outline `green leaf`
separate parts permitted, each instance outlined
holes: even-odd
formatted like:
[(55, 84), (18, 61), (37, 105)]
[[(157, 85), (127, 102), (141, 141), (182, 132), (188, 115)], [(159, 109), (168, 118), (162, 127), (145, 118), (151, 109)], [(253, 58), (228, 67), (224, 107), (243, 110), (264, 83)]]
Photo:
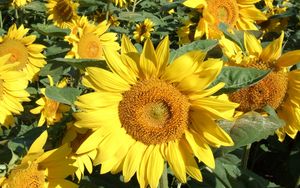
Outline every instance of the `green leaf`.
[(171, 63), (178, 57), (186, 53), (191, 51), (200, 50), (204, 52), (207, 52), (217, 46), (218, 42), (217, 40), (199, 40), (183, 46), (176, 50), (170, 52), (170, 58), (169, 62)]
[(221, 127), (231, 125), (231, 129), (230, 129), (229, 133), (235, 144), (231, 147), (221, 148), (225, 152), (229, 152), (234, 150), (240, 147), (259, 141), (268, 137), (269, 136), (274, 134), (277, 129), (284, 125), (284, 121), (278, 118), (275, 111), (269, 107), (267, 107), (267, 112), (270, 114), (267, 117), (263, 116), (259, 113), (255, 112), (249, 112), (243, 115), (233, 122), (231, 122), (224, 120), (220, 121), (219, 124)]
[(55, 87), (53, 86), (49, 86), (51, 87), (47, 87), (45, 93), (47, 97), (58, 102), (69, 105), (73, 105), (76, 99), (81, 93), (80, 89), (68, 87), (62, 88)]
[(31, 10), (39, 12), (46, 12), (46, 8), (45, 3), (43, 3), (39, 1), (32, 1), (32, 2), (24, 6), (25, 9), (27, 10)]
[(223, 67), (223, 68), (221, 72), (216, 79), (210, 86), (211, 87), (212, 87), (218, 84), (218, 83), (223, 82), (226, 84), (222, 89), (218, 91), (215, 95), (218, 95), (222, 93), (230, 93), (242, 88), (253, 85), (262, 79), (266, 76), (272, 71), (270, 70), (261, 70), (253, 68), (247, 68), (231, 66)]
[(33, 24), (31, 25), (33, 29), (40, 33), (44, 35), (50, 36), (63, 37), (69, 34), (70, 30), (68, 29), (62, 29), (57, 27), (53, 25), (48, 25), (37, 23), (39, 24)]
[(86, 59), (74, 59), (58, 58), (54, 58), (56, 59), (52, 59), (48, 62), (55, 63), (67, 64), (69, 65), (83, 70), (87, 67), (94, 67), (107, 68), (107, 65), (105, 61), (104, 60)]

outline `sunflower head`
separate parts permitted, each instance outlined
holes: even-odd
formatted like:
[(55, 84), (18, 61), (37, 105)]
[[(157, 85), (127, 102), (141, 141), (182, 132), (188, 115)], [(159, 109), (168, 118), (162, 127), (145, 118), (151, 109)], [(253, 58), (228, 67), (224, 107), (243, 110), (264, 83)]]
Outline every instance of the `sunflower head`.
[(22, 25), (18, 29), (14, 23), (9, 29), (6, 36), (0, 37), (0, 57), (7, 54), (11, 54), (11, 55), (7, 63), (16, 64), (15, 68), (25, 73), (28, 80), (33, 80), (36, 75), (45, 64), (46, 64), (45, 57), (42, 52), (45, 47), (44, 45), (34, 43), (36, 36), (32, 35), (26, 36), (29, 30)]
[[(20, 164), (13, 168), (8, 175), (8, 177), (3, 180), (2, 187), (7, 188), (31, 187), (42, 188), (54, 187), (63, 185), (67, 187), (74, 188), (77, 186), (71, 182), (64, 179), (69, 175), (73, 173), (76, 169), (75, 167), (70, 165), (74, 161), (65, 157), (70, 153), (70, 148), (66, 145), (61, 146), (60, 148), (44, 152), (43, 147), (45, 145), (47, 138), (47, 132), (45, 131), (34, 141), (29, 150), (22, 160)], [(55, 165), (52, 164), (55, 162)]]
[[(259, 20), (266, 20), (265, 15), (259, 10), (255, 8), (253, 1), (247, 0), (208, 0), (198, 1), (190, 0), (186, 0), (183, 4), (188, 7), (197, 9), (198, 11), (202, 13), (202, 17), (199, 21), (195, 34), (195, 38), (200, 38), (205, 34), (207, 38), (219, 38), (222, 34), (220, 30), (218, 29), (218, 25), (222, 22), (228, 25), (232, 28), (240, 30), (257, 30), (255, 23)], [(258, 0), (254, 2), (261, 1)]]
[(137, 24), (136, 25), (136, 30), (132, 33), (134, 34), (133, 38), (138, 42), (141, 42), (145, 40), (146, 39), (150, 38), (152, 30), (153, 31), (154, 31), (154, 27), (153, 29), (154, 24), (150, 19), (146, 18), (143, 23)]
[(116, 42), (117, 38), (117, 33), (106, 32), (110, 25), (105, 21), (98, 24), (92, 23), (88, 21), (87, 17), (83, 16), (78, 21), (73, 23), (70, 35), (66, 36), (65, 39), (67, 42), (71, 43), (73, 47), (69, 53), (65, 56), (68, 58), (76, 58), (99, 59), (103, 59), (103, 48), (105, 47), (117, 50), (120, 48), (118, 43)]
[(299, 107), (300, 101), (297, 96), (300, 94), (299, 76), (300, 72), (299, 70), (294, 70), (290, 71), (289, 67), (299, 62), (300, 60), (300, 51), (298, 50), (292, 51), (282, 54), (282, 47), (284, 36), (283, 31), (279, 37), (264, 48), (261, 45), (260, 41), (256, 39), (253, 35), (246, 33), (244, 35), (244, 44), (246, 51), (242, 53), (240, 48), (235, 44), (227, 39), (223, 38), (220, 43), (223, 48), (224, 53), (229, 59), (229, 64), (236, 66), (251, 67), (263, 70), (269, 69), (272, 70), (266, 77), (256, 84), (246, 88), (244, 88), (229, 95), (230, 100), (241, 104), (238, 110), (245, 112), (252, 110), (261, 111), (265, 105), (269, 105), (275, 109), (279, 117), (286, 121), (286, 125), (282, 128), (281, 128), (276, 132), (282, 142), (286, 134), (293, 138), (300, 129), (299, 125), (300, 119), (298, 115), (300, 111)]
[(139, 54), (129, 39), (125, 35), (122, 39), (121, 54), (104, 48), (104, 56), (111, 71), (98, 68), (88, 68), (83, 84), (94, 89), (94, 92), (80, 96), (76, 104), (81, 111), (73, 115), (77, 120), (74, 125), (80, 128), (89, 128), (94, 130), (82, 144), (82, 152), (96, 148), (99, 152), (93, 163), (101, 164), (101, 173), (111, 172), (115, 173), (123, 171), (125, 183), (136, 173), (141, 187), (145, 187), (149, 184), (153, 187), (157, 187), (159, 179), (163, 171), (164, 161), (168, 162), (176, 177), (182, 182), (186, 182), (186, 173), (201, 182), (202, 177), (194, 157), (203, 162), (210, 167), (214, 168), (214, 158), (210, 146), (218, 147), (222, 145), (227, 146), (234, 144), (231, 139), (214, 121), (220, 118), (231, 119), (237, 104), (229, 102), (227, 98), (219, 98), (209, 96), (224, 86), (224, 82), (208, 89), (208, 87), (221, 71), (223, 61), (216, 59), (211, 59), (204, 61), (205, 53), (198, 51), (191, 51), (177, 58), (170, 65), (169, 60), (169, 41), (167, 36), (155, 50), (151, 41), (147, 39), (141, 54)]
[(49, 0), (48, 4), (46, 5), (49, 13), (48, 20), (53, 20), (54, 24), (55, 25), (62, 28), (68, 28), (71, 23), (77, 19), (78, 19), (77, 11), (77, 7), (80, 5), (77, 3), (73, 2), (73, 0)]

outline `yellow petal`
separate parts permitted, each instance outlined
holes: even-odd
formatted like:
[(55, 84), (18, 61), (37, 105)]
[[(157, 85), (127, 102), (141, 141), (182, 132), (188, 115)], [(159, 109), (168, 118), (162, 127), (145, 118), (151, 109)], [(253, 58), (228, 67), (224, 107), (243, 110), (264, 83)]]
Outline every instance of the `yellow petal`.
[(263, 14), (265, 13), (263, 13), (254, 6), (247, 6), (249, 7), (244, 7), (239, 10), (239, 14), (248, 19), (255, 20), (267, 20), (267, 17)]
[(244, 35), (244, 44), (246, 49), (248, 53), (248, 54), (253, 55), (257, 57), (261, 54), (262, 50), (261, 44), (260, 44), (259, 40), (257, 40), (255, 36), (250, 34), (247, 32), (245, 32)]
[(272, 42), (265, 48), (263, 50), (260, 57), (264, 62), (271, 62), (275, 61), (281, 56), (282, 50), (282, 45), (284, 37), (284, 32), (282, 32), (280, 37)]
[(156, 49), (156, 50), (158, 65), (157, 67), (160, 72), (159, 75), (161, 75), (161, 74), (165, 69), (166, 68), (169, 61), (169, 50), (170, 52), (169, 45), (170, 45), (169, 38), (167, 35), (159, 44)]
[[(149, 183), (148, 178), (148, 161), (150, 156), (152, 152), (154, 147), (153, 145), (149, 145), (145, 151), (142, 158), (139, 168), (137, 172), (137, 177), (139, 184), (141, 188), (146, 188)], [(150, 168), (152, 168), (151, 166)]]
[(147, 177), (151, 188), (152, 186), (153, 188), (158, 186), (159, 180), (163, 172), (164, 168), (164, 160), (159, 150), (159, 145), (156, 145), (153, 149), (150, 155), (148, 160), (147, 171)]
[(288, 67), (294, 65), (298, 63), (300, 63), (300, 50), (293, 50), (295, 51), (290, 51), (282, 55), (277, 61), (276, 66), (281, 67)]
[(185, 133), (185, 137), (192, 150), (194, 154), (198, 159), (200, 161), (201, 161), (208, 166), (208, 167), (213, 168), (215, 167), (215, 163), (213, 154), (210, 148), (200, 137), (200, 135), (194, 132), (186, 131)]
[(134, 174), (138, 169), (140, 165), (142, 158), (143, 155), (147, 147), (142, 143), (138, 141), (136, 141), (136, 143), (132, 145), (128, 152), (123, 165), (123, 170), (124, 182), (128, 182)]
[(203, 114), (200, 116), (199, 117), (198, 113), (192, 113), (191, 116), (193, 129), (197, 132), (201, 134), (203, 134), (204, 139), (206, 139), (209, 143), (213, 143), (214, 146), (221, 146), (219, 145), (227, 146), (231, 146), (234, 144), (232, 140), (228, 134), (218, 126), (215, 122), (209, 115)]
[(200, 51), (191, 51), (193, 52), (189, 52), (175, 59), (174, 62), (167, 66), (166, 70), (165, 71), (162, 76), (162, 79), (167, 80), (173, 82), (178, 82), (182, 80), (184, 78), (195, 73), (198, 67), (198, 61), (202, 61), (204, 57), (203, 58), (203, 53)]
[(47, 131), (44, 131), (32, 144), (29, 150), (28, 149), (28, 154), (38, 153), (43, 152), (43, 148), (47, 140), (48, 136), (48, 135)]
[(205, 0), (188, 0), (183, 3), (183, 4), (188, 7), (193, 8), (197, 8), (199, 9), (207, 6), (207, 4)]
[(156, 77), (158, 72), (157, 67), (157, 59), (153, 44), (152, 43), (150, 40), (151, 39), (147, 39), (144, 45), (144, 47), (142, 53), (140, 57), (140, 68), (144, 78), (147, 79), (154, 77)]
[(136, 78), (134, 74), (122, 61), (120, 56), (116, 50), (114, 49), (111, 50), (107, 48), (104, 48), (103, 50), (106, 61), (110, 69), (115, 73), (119, 75), (122, 79), (131, 84), (133, 84), (136, 82)]
[(111, 92), (123, 92), (129, 90), (130, 87), (128, 83), (119, 76), (103, 69), (92, 67), (86, 69), (88, 74), (85, 81), (89, 82), (96, 90), (105, 90)]
[(130, 52), (134, 52), (137, 53), (137, 51), (133, 44), (131, 42), (129, 38), (125, 35), (123, 35), (121, 41), (121, 54), (125, 54)]
[(174, 175), (178, 178), (180, 182), (185, 183), (186, 181), (186, 169), (182, 155), (179, 149), (179, 145), (178, 141), (171, 141), (168, 143), (166, 155), (168, 163), (170, 166), (170, 167), (174, 173)]

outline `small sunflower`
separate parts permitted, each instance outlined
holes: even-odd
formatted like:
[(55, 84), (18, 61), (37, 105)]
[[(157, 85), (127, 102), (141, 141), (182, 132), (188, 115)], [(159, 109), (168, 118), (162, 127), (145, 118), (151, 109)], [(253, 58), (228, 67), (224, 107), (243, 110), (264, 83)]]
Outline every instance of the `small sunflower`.
[(140, 187), (146, 187), (149, 183), (151, 187), (157, 187), (164, 168), (164, 161), (167, 161), (175, 175), (182, 183), (187, 181), (186, 174), (202, 182), (202, 176), (194, 157), (203, 162), (209, 167), (214, 168), (215, 164), (213, 153), (210, 147), (231, 146), (233, 142), (226, 132), (217, 125), (215, 120), (221, 118), (232, 120), (233, 113), (238, 104), (210, 96), (223, 87), (223, 82), (211, 88), (207, 88), (222, 70), (223, 61), (216, 59), (204, 60), (206, 54), (200, 51), (192, 51), (177, 58), (169, 65), (169, 41), (167, 36), (155, 50), (151, 41), (147, 39), (140, 55), (128, 38), (124, 36), (122, 40), (121, 54), (105, 48), (104, 53), (110, 71), (94, 67), (87, 68), (87, 74), (82, 81), (85, 86), (93, 88), (94, 92), (80, 96), (75, 104), (79, 107), (80, 111), (74, 114), (76, 119), (75, 126), (82, 128), (88, 128), (94, 131), (82, 144), (82, 152), (97, 148), (99, 152), (95, 160), (101, 164), (101, 173), (111, 172), (115, 173), (123, 171), (124, 179), (127, 183), (136, 172)]
[(258, 30), (255, 24), (257, 20), (258, 21), (267, 19), (265, 15), (259, 10), (255, 7), (255, 3), (259, 2), (261, 0), (198, 0), (200, 1), (194, 0), (186, 0), (183, 4), (188, 7), (198, 9), (202, 14), (202, 18), (199, 20), (197, 28), (196, 26), (195, 38), (199, 38), (206, 34), (206, 38), (219, 38), (223, 34), (218, 30), (218, 25), (222, 22), (229, 25), (229, 26), (238, 30)]
[(48, 0), (48, 3), (46, 4), (49, 13), (48, 20), (53, 20), (54, 24), (55, 25), (62, 28), (68, 28), (72, 22), (78, 19), (77, 11), (77, 7), (80, 5), (78, 3), (74, 3), (73, 0)]
[(17, 7), (21, 7), (32, 1), (33, 0), (12, 0), (11, 4), (13, 5), (11, 6)]
[[(62, 118), (64, 113), (70, 110), (69, 106), (58, 102), (54, 100), (47, 98), (45, 94), (45, 88), (41, 88), (41, 92), (44, 96), (37, 100), (36, 104), (41, 105), (29, 111), (33, 114), (41, 114), (41, 116), (38, 123), (38, 126), (41, 126), (46, 122), (48, 126), (60, 121)], [(58, 82), (57, 87), (61, 88), (65, 87), (67, 83), (65, 79), (64, 79), (59, 83)], [(54, 84), (53, 80), (51, 76), (48, 76), (50, 84), (50, 86), (53, 86)]]
[(133, 0), (112, 0), (112, 1), (115, 5), (120, 7), (124, 7), (129, 6), (127, 5), (133, 2)]
[(191, 27), (195, 24), (189, 20), (188, 20), (184, 22), (184, 26), (180, 27), (177, 32), (177, 34), (179, 38), (179, 43), (180, 45), (190, 43), (192, 40), (193, 42), (194, 35), (192, 31), (191, 32)]
[(28, 84), (28, 80), (25, 78), (25, 73), (15, 70), (19, 63), (10, 64), (12, 63), (7, 63), (10, 59), (12, 55), (8, 54), (0, 57), (0, 124), (7, 126), (11, 124), (12, 120), (12, 114), (20, 114), (20, 112), (24, 110), (21, 103), (25, 101), (29, 101), (29, 93), (25, 90)]
[(153, 29), (154, 24), (150, 19), (146, 18), (143, 23), (137, 24), (136, 25), (136, 30), (132, 33), (134, 34), (133, 38), (138, 42), (141, 42), (145, 40), (146, 39), (150, 38), (152, 30), (153, 31), (154, 31), (154, 27)]
[(0, 186), (3, 188), (40, 187), (46, 188), (59, 187), (75, 188), (77, 185), (65, 179), (68, 175), (73, 173), (77, 168), (71, 165), (73, 161), (72, 159), (67, 159), (66, 156), (70, 153), (71, 149), (66, 145), (61, 146), (60, 148), (44, 152), (43, 147), (46, 142), (47, 138), (47, 132), (45, 131), (37, 138), (31, 146), (26, 156), (22, 159), (21, 164), (18, 165), (11, 170), (7, 178), (5, 178)]
[[(90, 151), (86, 151), (82, 152), (82, 147), (85, 147), (81, 144), (92, 134), (93, 131), (86, 129), (81, 129), (74, 126), (73, 127), (73, 122), (67, 124), (67, 131), (63, 139), (63, 144), (68, 143), (69, 143), (71, 148), (72, 148), (72, 152), (69, 155), (70, 158), (75, 160), (76, 161), (72, 164), (77, 167), (78, 167), (77, 171), (75, 173), (76, 176), (80, 181), (84, 175), (85, 170), (86, 168), (89, 173), (92, 173), (93, 169), (93, 164), (92, 161), (95, 160), (98, 152), (96, 149), (91, 149)], [(93, 163), (95, 164), (94, 165), (99, 165), (97, 164)]]
[(87, 17), (83, 16), (76, 22), (74, 22), (72, 28), (71, 26), (71, 31), (70, 35), (66, 36), (65, 39), (68, 42), (73, 46), (66, 56), (66, 58), (74, 58), (74, 57), (78, 59), (82, 58), (91, 59), (103, 59), (103, 48), (110, 48), (115, 50), (119, 50), (119, 44), (116, 42), (117, 38), (117, 34), (110, 32), (106, 32), (110, 25), (105, 21), (101, 22), (101, 23), (96, 25), (93, 23), (89, 23)]
[(33, 80), (36, 75), (40, 70), (46, 63), (45, 56), (41, 53), (45, 47), (44, 45), (34, 43), (36, 36), (34, 35), (24, 36), (28, 33), (29, 29), (25, 29), (22, 24), (18, 29), (14, 23), (9, 29), (6, 36), (0, 37), (0, 56), (7, 54), (11, 54), (10, 59), (9, 57), (8, 63), (12, 64), (17, 63), (16, 69), (26, 73), (25, 77), (29, 80)]
[(264, 106), (269, 105), (275, 109), (279, 117), (286, 121), (286, 125), (278, 130), (276, 131), (280, 141), (284, 140), (286, 134), (293, 138), (295, 137), (300, 128), (300, 97), (299, 99), (300, 91), (300, 70), (294, 70), (290, 71), (289, 67), (299, 62), (300, 62), (300, 50), (291, 51), (282, 55), (282, 44), (284, 37), (284, 33), (282, 32), (281, 36), (272, 42), (267, 47), (262, 48), (260, 41), (256, 39), (253, 35), (246, 33), (244, 35), (244, 43), (246, 50), (245, 54), (234, 42), (224, 38), (219, 42), (222, 45), (224, 54), (229, 58), (229, 64), (231, 65), (247, 67), (251, 67), (263, 70), (269, 69), (273, 70), (265, 78), (255, 85), (240, 90), (229, 95), (230, 100), (241, 104), (237, 109), (238, 111), (247, 112), (252, 110), (261, 111)]

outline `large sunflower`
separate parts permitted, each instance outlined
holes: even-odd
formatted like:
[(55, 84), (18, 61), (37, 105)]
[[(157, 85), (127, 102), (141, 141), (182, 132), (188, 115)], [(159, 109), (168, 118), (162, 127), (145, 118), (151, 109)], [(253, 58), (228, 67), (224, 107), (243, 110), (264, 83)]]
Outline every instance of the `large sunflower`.
[(72, 22), (76, 20), (79, 16), (77, 14), (77, 8), (79, 5), (78, 3), (74, 3), (73, 0), (49, 0), (47, 4), (46, 4), (49, 13), (48, 20), (53, 20), (54, 24), (55, 25), (62, 28), (68, 28)]
[(32, 80), (40, 70), (46, 63), (45, 56), (41, 53), (46, 46), (39, 44), (34, 44), (36, 37), (35, 35), (24, 36), (28, 33), (29, 29), (25, 29), (22, 24), (18, 29), (14, 23), (9, 29), (7, 33), (4, 37), (0, 37), (0, 56), (7, 54), (11, 54), (10, 59), (9, 57), (8, 63), (17, 64), (16, 69), (26, 73), (27, 80)]
[(215, 119), (222, 118), (231, 120), (234, 110), (238, 105), (227, 100), (218, 99), (210, 96), (223, 87), (223, 82), (211, 88), (207, 88), (220, 72), (223, 62), (214, 58), (204, 62), (205, 53), (198, 51), (189, 52), (175, 59), (172, 64), (169, 64), (169, 41), (167, 36), (155, 50), (151, 41), (146, 39), (142, 53), (138, 54), (136, 49), (126, 36), (122, 38), (121, 55), (108, 49), (104, 49), (104, 54), (111, 72), (103, 69), (94, 67), (87, 68), (87, 74), (83, 81), (84, 86), (94, 88), (94, 92), (80, 96), (76, 104), (81, 111), (74, 114), (76, 119), (75, 126), (83, 128), (89, 128), (94, 131), (83, 143), (82, 152), (96, 148), (100, 151), (93, 163), (101, 163), (101, 173), (105, 173), (110, 171), (114, 173), (123, 171), (125, 183), (136, 173), (141, 187), (146, 187), (149, 183), (152, 188), (157, 186), (164, 167), (164, 161), (168, 162), (176, 177), (182, 182), (186, 182), (186, 173), (197, 180), (202, 181), (202, 177), (194, 156), (211, 168), (215, 167), (214, 157), (210, 147), (229, 146), (233, 145), (231, 138), (216, 124)]
[(266, 20), (265, 15), (259, 10), (255, 7), (255, 3), (259, 2), (261, 0), (186, 0), (183, 4), (188, 7), (195, 8), (201, 12), (202, 12), (202, 17), (199, 21), (197, 28), (196, 26), (195, 38), (201, 38), (205, 33), (207, 38), (219, 38), (222, 33), (219, 31), (218, 27), (219, 23), (223, 22), (233, 28), (240, 30), (257, 30), (255, 23), (260, 20)]
[(114, 50), (119, 50), (119, 44), (116, 42), (117, 38), (117, 34), (110, 32), (106, 32), (110, 25), (105, 21), (101, 22), (101, 23), (96, 25), (93, 23), (89, 23), (87, 17), (83, 16), (76, 22), (74, 22), (72, 28), (71, 26), (71, 31), (70, 35), (66, 36), (65, 39), (68, 42), (73, 46), (66, 56), (66, 58), (76, 58), (99, 59), (103, 59), (103, 48), (110, 48)]
[(47, 139), (47, 132), (45, 131), (36, 139), (30, 148), (26, 156), (22, 159), (21, 163), (12, 169), (7, 178), (3, 179), (0, 185), (3, 188), (39, 187), (48, 188), (57, 187), (61, 187), (74, 188), (78, 185), (64, 179), (69, 175), (73, 173), (77, 169), (72, 164), (73, 160), (65, 157), (70, 153), (71, 149), (66, 145), (64, 145), (59, 148), (44, 152), (43, 147)]
[(272, 42), (267, 47), (262, 48), (260, 41), (256, 39), (253, 35), (246, 33), (244, 35), (244, 45), (246, 49), (245, 53), (234, 43), (227, 39), (223, 38), (220, 43), (223, 47), (224, 54), (230, 59), (229, 64), (237, 66), (252, 67), (264, 70), (269, 68), (273, 71), (257, 84), (230, 94), (229, 98), (235, 102), (240, 103), (238, 110), (245, 112), (253, 110), (261, 111), (265, 105), (269, 105), (276, 109), (278, 116), (285, 120), (286, 124), (284, 127), (276, 131), (280, 141), (284, 140), (286, 134), (293, 138), (295, 137), (300, 128), (300, 70), (289, 70), (289, 67), (299, 62), (300, 62), (300, 50), (291, 51), (282, 55), (282, 44), (284, 37), (284, 33), (282, 32), (281, 36)]
[(0, 57), (0, 124), (5, 125), (10, 125), (12, 122), (12, 114), (20, 114), (21, 111), (23, 111), (23, 107), (21, 103), (24, 101), (29, 101), (29, 93), (25, 90), (28, 84), (28, 80), (25, 78), (25, 73), (14, 70), (18, 65), (18, 63), (11, 64), (7, 63), (11, 57), (11, 53)]

